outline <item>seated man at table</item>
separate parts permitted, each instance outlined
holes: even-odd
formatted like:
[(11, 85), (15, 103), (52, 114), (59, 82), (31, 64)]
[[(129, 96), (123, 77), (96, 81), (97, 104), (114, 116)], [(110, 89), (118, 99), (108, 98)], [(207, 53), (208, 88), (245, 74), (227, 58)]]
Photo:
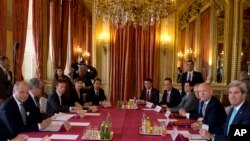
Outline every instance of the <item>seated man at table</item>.
[(166, 109), (172, 112), (179, 112), (179, 110), (184, 109), (187, 111), (191, 111), (195, 109), (195, 104), (198, 100), (195, 96), (193, 92), (192, 91), (193, 87), (193, 83), (189, 81), (186, 81), (185, 85), (184, 86), (185, 94), (182, 98), (182, 101), (179, 103), (180, 104), (172, 108), (168, 108)]
[(215, 134), (209, 132), (203, 129), (200, 130), (200, 135), (201, 135), (207, 139), (209, 140), (218, 141), (228, 141), (229, 139), (229, 135), (234, 135), (234, 133), (233, 129), (231, 125), (250, 125), (250, 104), (246, 101), (247, 91), (247, 87), (245, 83), (240, 81), (236, 81), (238, 80), (231, 82), (228, 87), (229, 87), (229, 93), (228, 98), (230, 103), (233, 107), (230, 111), (228, 116), (226, 122), (223, 127), (219, 128), (215, 133)]
[(200, 117), (202, 117), (202, 111), (201, 113), (202, 105), (202, 100), (200, 100), (199, 95), (198, 88), (199, 84), (195, 84), (193, 89), (194, 91), (194, 93), (196, 97), (199, 101), (197, 101), (195, 105), (196, 105), (195, 109), (192, 111), (187, 112), (185, 109), (180, 109), (179, 113), (182, 117), (186, 117), (188, 119), (195, 119), (195, 120), (199, 118)]
[(102, 103), (102, 102), (106, 100), (106, 97), (104, 91), (101, 87), (101, 79), (97, 78), (95, 79), (94, 80), (94, 87), (93, 87), (88, 90), (87, 96), (87, 100), (88, 104), (86, 105), (98, 105)]
[(171, 78), (165, 78), (163, 83), (164, 87), (164, 90), (165, 88), (163, 95), (161, 103), (160, 101), (160, 106), (161, 104), (164, 108), (165, 105), (170, 108), (173, 107), (177, 106), (181, 101), (181, 97), (182, 98), (180, 94), (179, 90), (178, 90), (173, 87)]
[(227, 116), (223, 106), (217, 98), (213, 96), (213, 90), (211, 86), (207, 83), (203, 83), (199, 85), (198, 89), (199, 93), (199, 97), (202, 101), (202, 106), (201, 111), (202, 119), (200, 120), (201, 122), (198, 121), (192, 124), (191, 127), (196, 130), (206, 126), (209, 130), (210, 132), (214, 133), (216, 129), (222, 127), (225, 121)]
[(30, 115), (29, 111), (26, 110), (23, 104), (28, 98), (29, 94), (28, 93), (28, 85), (26, 82), (22, 81), (15, 83), (13, 90), (13, 95), (6, 100), (1, 106), (0, 110), (1, 120), (5, 122), (8, 126), (13, 135), (16, 135), (23, 132), (34, 131), (38, 131), (45, 128), (49, 126), (51, 122), (51, 120), (46, 120), (42, 121), (42, 123), (37, 124), (30, 123), (29, 119), (28, 121)]
[(70, 110), (80, 110), (80, 108), (78, 107), (70, 107), (67, 98), (68, 100), (68, 94), (64, 92), (66, 92), (66, 82), (65, 80), (59, 79), (56, 83), (56, 89), (54, 93), (50, 95), (47, 101), (47, 106), (46, 110), (48, 114), (52, 114), (62, 112), (70, 112)]
[(158, 89), (152, 87), (152, 79), (148, 78), (144, 80), (144, 84), (145, 88), (142, 91), (139, 99), (141, 100), (139, 102), (145, 103), (145, 101), (147, 101), (156, 104), (154, 105), (158, 105), (159, 103), (159, 90), (156, 90)]

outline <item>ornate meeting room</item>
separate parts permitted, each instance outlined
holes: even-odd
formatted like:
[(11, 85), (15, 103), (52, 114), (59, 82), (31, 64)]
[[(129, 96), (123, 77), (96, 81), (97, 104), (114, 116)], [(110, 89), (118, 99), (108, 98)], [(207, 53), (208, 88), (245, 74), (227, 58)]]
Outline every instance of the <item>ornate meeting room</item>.
[[(250, 0), (0, 0), (0, 141), (45, 141), (96, 140), (131, 141), (179, 141), (206, 140), (217, 141), (244, 140), (244, 136), (250, 136)], [(247, 127), (246, 135), (237, 136), (237, 130)]]

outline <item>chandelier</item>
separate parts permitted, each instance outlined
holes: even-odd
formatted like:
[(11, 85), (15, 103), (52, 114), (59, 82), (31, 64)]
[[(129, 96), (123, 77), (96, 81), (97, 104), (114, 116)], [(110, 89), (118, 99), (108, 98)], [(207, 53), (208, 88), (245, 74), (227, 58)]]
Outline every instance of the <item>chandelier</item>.
[(96, 3), (95, 8), (95, 13), (98, 18), (101, 18), (104, 23), (108, 22), (109, 21), (114, 25), (117, 27), (122, 27), (129, 22), (135, 26), (142, 26), (153, 25), (158, 22), (161, 20), (159, 19), (165, 18), (173, 14), (174, 14), (175, 10), (174, 1), (172, 0), (95, 0)]

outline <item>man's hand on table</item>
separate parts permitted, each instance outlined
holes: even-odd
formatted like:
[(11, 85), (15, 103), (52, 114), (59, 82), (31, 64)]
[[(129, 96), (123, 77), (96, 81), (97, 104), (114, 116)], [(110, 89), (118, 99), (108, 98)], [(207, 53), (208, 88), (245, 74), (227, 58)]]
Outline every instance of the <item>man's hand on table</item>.
[(192, 129), (196, 130), (200, 130), (202, 126), (202, 124), (198, 122), (196, 122), (191, 125)]
[(52, 118), (48, 118), (44, 120), (40, 123), (40, 126), (41, 130), (46, 128), (51, 124), (52, 120)]

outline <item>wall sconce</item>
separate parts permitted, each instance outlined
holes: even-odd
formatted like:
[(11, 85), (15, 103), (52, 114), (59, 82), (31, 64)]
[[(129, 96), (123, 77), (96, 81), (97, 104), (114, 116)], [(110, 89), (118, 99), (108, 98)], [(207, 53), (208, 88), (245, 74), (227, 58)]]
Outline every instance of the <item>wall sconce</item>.
[(109, 34), (106, 32), (102, 32), (98, 37), (99, 42), (102, 47), (103, 47), (105, 53), (105, 55), (109, 47)]
[(168, 34), (165, 34), (161, 35), (161, 41), (160, 39), (161, 46), (163, 50), (163, 55), (165, 56), (167, 52), (167, 47), (168, 49), (171, 39), (171, 38)]
[(86, 64), (88, 64), (88, 60), (90, 56), (90, 53), (86, 50), (83, 54), (83, 58)]
[(177, 57), (181, 60), (183, 59), (184, 55), (182, 51), (180, 51), (177, 53)]
[(81, 62), (82, 60), (82, 47), (81, 49), (78, 45), (76, 49), (75, 50), (75, 51), (78, 57), (78, 62)]

